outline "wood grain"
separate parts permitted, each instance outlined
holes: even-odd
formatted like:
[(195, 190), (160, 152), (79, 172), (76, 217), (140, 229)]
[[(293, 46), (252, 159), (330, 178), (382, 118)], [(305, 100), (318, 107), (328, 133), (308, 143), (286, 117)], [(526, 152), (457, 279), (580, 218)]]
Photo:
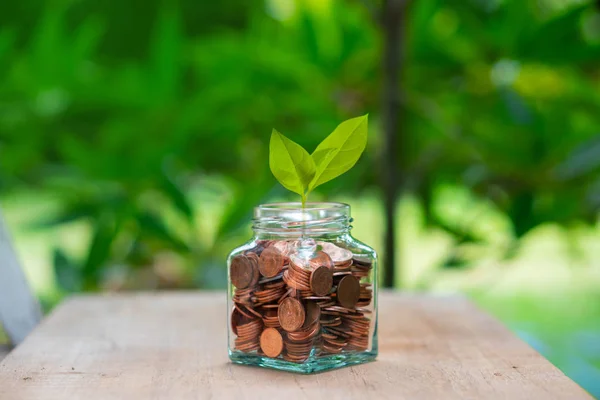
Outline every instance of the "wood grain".
[(0, 211), (0, 323), (9, 337), (12, 343), (18, 344), (25, 338), (38, 323), (41, 317), (41, 311), (37, 301), (31, 292), (13, 247), (8, 230), (3, 220), (2, 214)]
[(431, 399), (591, 399), (589, 395), (531, 348), (511, 334), (498, 322), (462, 298), (384, 293), (380, 297), (379, 337), (380, 355), (376, 362), (308, 376), (235, 365), (228, 362), (226, 347), (226, 318), (225, 295), (212, 293), (162, 293), (95, 297), (75, 297), (64, 303), (0, 364), (0, 399), (254, 399)]

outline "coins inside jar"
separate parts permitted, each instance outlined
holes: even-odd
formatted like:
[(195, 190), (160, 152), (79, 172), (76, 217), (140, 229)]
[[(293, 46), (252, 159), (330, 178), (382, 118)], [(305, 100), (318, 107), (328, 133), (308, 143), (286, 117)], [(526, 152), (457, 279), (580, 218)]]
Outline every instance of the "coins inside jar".
[(234, 305), (230, 314), (231, 331), (235, 336), (235, 350), (298, 363), (306, 362), (313, 356), (365, 351), (369, 348), (371, 331), (371, 316), (369, 308), (373, 298), (372, 288), (368, 280), (374, 263), (364, 254), (355, 261), (352, 252), (330, 243), (300, 247), (301, 241), (270, 240), (257, 242), (254, 248), (232, 258), (230, 266), (230, 276), (234, 289), (232, 298)]

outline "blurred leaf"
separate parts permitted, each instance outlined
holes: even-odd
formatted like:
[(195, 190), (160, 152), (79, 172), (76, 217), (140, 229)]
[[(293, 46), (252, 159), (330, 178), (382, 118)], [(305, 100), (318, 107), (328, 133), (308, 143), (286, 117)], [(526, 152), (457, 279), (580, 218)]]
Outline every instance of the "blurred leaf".
[(508, 111), (513, 120), (518, 124), (523, 125), (530, 124), (533, 119), (529, 108), (522, 97), (519, 94), (512, 90), (501, 90), (500, 93), (506, 105)]
[(590, 140), (580, 145), (569, 155), (567, 159), (557, 166), (555, 173), (559, 179), (566, 180), (579, 178), (584, 175), (599, 169), (600, 167), (600, 134), (594, 137)]
[(589, 4), (583, 4), (570, 8), (565, 12), (539, 26), (529, 37), (522, 41), (519, 50), (519, 58), (532, 59), (539, 61), (566, 64), (575, 62), (590, 61), (598, 60), (600, 56), (600, 46), (587, 44), (582, 38), (580, 24), (582, 17), (591, 7)]
[(135, 268), (136, 267), (145, 267), (152, 264), (153, 258), (152, 250), (143, 239), (143, 235), (140, 233), (133, 241), (125, 258), (128, 264)]
[(95, 215), (100, 211), (97, 206), (81, 202), (78, 204), (68, 204), (56, 214), (38, 221), (34, 221), (30, 226), (34, 229), (45, 229), (55, 227), (63, 224), (67, 224), (85, 218), (91, 217)]
[(588, 222), (591, 224), (596, 224), (598, 216), (597, 214), (600, 209), (600, 178), (591, 184), (586, 194), (586, 200), (588, 205), (590, 209), (589, 218)]
[(189, 252), (190, 248), (184, 241), (176, 237), (166, 226), (160, 216), (148, 211), (143, 211), (136, 216), (140, 229), (144, 237), (155, 239), (180, 252)]
[(457, 226), (453, 226), (450, 224), (443, 221), (439, 218), (433, 217), (434, 225), (442, 229), (451, 235), (457, 240), (457, 244), (470, 243), (480, 243), (484, 242), (484, 239), (469, 231), (469, 227)]
[(221, 220), (217, 234), (217, 239), (230, 234), (242, 226), (244, 226), (251, 220), (253, 208), (264, 202), (265, 199), (271, 197), (274, 193), (278, 192), (281, 187), (272, 185), (272, 176), (264, 174), (262, 178), (258, 178), (254, 181), (243, 184), (238, 184), (232, 196), (233, 200), (227, 207)]
[(512, 222), (514, 230), (515, 236), (520, 239), (523, 236), (536, 225), (535, 223), (533, 209), (534, 197), (532, 193), (528, 192), (525, 192), (515, 195), (508, 210), (508, 214)]
[[(15, 38), (15, 34), (14, 30), (10, 29), (2, 29), (0, 32), (0, 60), (3, 60), (6, 55), (11, 51), (14, 44)], [(8, 62), (3, 65), (8, 65)]]
[(193, 222), (194, 216), (193, 209), (187, 196), (183, 190), (173, 178), (167, 173), (163, 171), (162, 187), (163, 191), (172, 202), (175, 207), (189, 222)]
[(99, 18), (93, 16), (84, 20), (78, 30), (75, 32), (71, 52), (70, 66), (75, 69), (74, 74), (81, 74), (80, 68), (82, 62), (90, 62), (90, 60), (101, 41), (104, 30), (104, 25)]
[(445, 269), (463, 269), (467, 268), (472, 265), (470, 262), (454, 252), (451, 253), (442, 263), (441, 267)]
[(82, 288), (82, 276), (81, 271), (66, 255), (61, 249), (55, 247), (53, 254), (53, 266), (56, 279), (59, 286), (62, 289), (69, 292), (79, 292)]
[(86, 260), (82, 270), (85, 287), (92, 290), (97, 288), (100, 280), (102, 267), (107, 265), (111, 258), (111, 247), (118, 233), (118, 229), (112, 216), (105, 213), (96, 220), (93, 229), (93, 233)]
[(180, 44), (182, 43), (181, 30), (181, 23), (179, 15), (176, 9), (168, 7), (160, 12), (151, 43), (151, 52), (152, 62), (148, 85), (155, 91), (156, 100), (164, 101), (173, 99), (179, 88), (180, 76)]

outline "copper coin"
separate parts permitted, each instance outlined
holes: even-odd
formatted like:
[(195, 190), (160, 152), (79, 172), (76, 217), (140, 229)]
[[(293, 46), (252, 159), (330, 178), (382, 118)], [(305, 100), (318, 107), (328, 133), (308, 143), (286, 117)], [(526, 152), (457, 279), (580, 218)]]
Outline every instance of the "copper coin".
[(238, 326), (241, 322), (243, 317), (239, 311), (234, 307), (231, 314), (231, 328), (234, 334), (238, 334), (237, 328)]
[(263, 352), (269, 357), (274, 358), (280, 355), (283, 350), (283, 339), (281, 335), (277, 329), (273, 328), (266, 328), (262, 333), (260, 337), (260, 346)]
[(341, 279), (338, 285), (337, 290), (337, 298), (339, 303), (344, 307), (349, 308), (353, 308), (359, 300), (360, 292), (360, 284), (358, 280), (352, 275), (348, 275)]
[(332, 243), (328, 242), (317, 242), (322, 247), (323, 251), (327, 253), (335, 264), (343, 264), (348, 262), (352, 260), (353, 254), (351, 251), (340, 247)]
[(284, 262), (284, 258), (280, 251), (276, 247), (272, 246), (265, 249), (261, 254), (259, 261), (259, 268), (260, 272), (263, 276), (268, 278), (276, 276), (281, 270), (283, 266)]
[(325, 266), (320, 266), (311, 273), (310, 280), (310, 288), (312, 292), (318, 296), (324, 296), (330, 293), (333, 283), (333, 277), (332, 270)]
[(334, 268), (334, 266), (333, 262), (331, 258), (326, 252), (322, 251), (318, 251), (314, 257), (310, 260), (310, 264), (312, 268), (317, 268), (320, 266), (324, 266), (330, 268)]
[(358, 267), (366, 269), (368, 269), (372, 268), (373, 264), (372, 260), (368, 258), (363, 258), (359, 256), (357, 256), (353, 258), (353, 264)]
[(311, 325), (317, 323), (320, 319), (321, 313), (321, 309), (319, 305), (315, 302), (308, 301), (306, 305), (306, 316), (305, 321), (302, 328), (307, 328)]
[(254, 286), (257, 284), (260, 277), (259, 266), (259, 258), (256, 254), (252, 253), (250, 253), (247, 257), (252, 267), (253, 274), (252, 279), (250, 286)]
[(279, 250), (280, 254), (285, 257), (289, 255), (290, 251), (290, 246), (288, 242), (286, 241), (278, 241), (274, 243), (273, 243), (272, 247), (276, 248), (275, 249)]
[(305, 319), (305, 311), (303, 306), (300, 301), (294, 298), (288, 297), (281, 303), (278, 309), (278, 317), (281, 325), (283, 329), (289, 332), (293, 332), (300, 328), (303, 324)]
[(255, 253), (251, 252), (245, 254), (248, 259), (254, 264), (258, 265), (259, 260), (259, 256)]
[(249, 258), (243, 255), (238, 255), (232, 259), (230, 266), (230, 277), (231, 281), (236, 288), (243, 289), (247, 288), (251, 284), (255, 277), (255, 272), (253, 266), (253, 264)]

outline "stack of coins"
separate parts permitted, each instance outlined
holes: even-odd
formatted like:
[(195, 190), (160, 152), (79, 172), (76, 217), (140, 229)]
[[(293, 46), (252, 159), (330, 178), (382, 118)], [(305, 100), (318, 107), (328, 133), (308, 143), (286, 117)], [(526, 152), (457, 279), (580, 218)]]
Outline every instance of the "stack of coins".
[[(320, 315), (320, 307), (314, 302), (308, 301), (305, 309), (299, 301), (293, 298), (287, 298), (280, 306), (280, 315), (282, 319), (280, 322), (286, 331), (284, 342), (286, 351), (283, 358), (289, 361), (296, 362), (303, 362), (308, 358), (318, 339), (320, 331), (319, 319)], [(297, 328), (297, 324), (303, 319), (301, 328)], [(286, 317), (291, 314), (291, 317)]]
[(232, 312), (231, 321), (232, 329), (237, 336), (235, 340), (235, 345), (236, 349), (246, 352), (249, 352), (259, 350), (260, 346), (259, 341), (259, 337), (263, 329), (263, 324), (261, 320), (248, 315), (244, 315), (237, 307)]
[(318, 241), (316, 249), (311, 250), (309, 257), (299, 254), (297, 241), (271, 240), (257, 242), (254, 248), (236, 256), (230, 262), (230, 279), (235, 288), (233, 295), (234, 305), (231, 316), (231, 328), (235, 336), (235, 349), (244, 352), (255, 352), (260, 355), (300, 363), (304, 362), (312, 355), (323, 355), (368, 350), (371, 325), (369, 308), (373, 295), (370, 283), (359, 281), (369, 277), (372, 264), (370, 260), (354, 257), (353, 253), (332, 243)]

